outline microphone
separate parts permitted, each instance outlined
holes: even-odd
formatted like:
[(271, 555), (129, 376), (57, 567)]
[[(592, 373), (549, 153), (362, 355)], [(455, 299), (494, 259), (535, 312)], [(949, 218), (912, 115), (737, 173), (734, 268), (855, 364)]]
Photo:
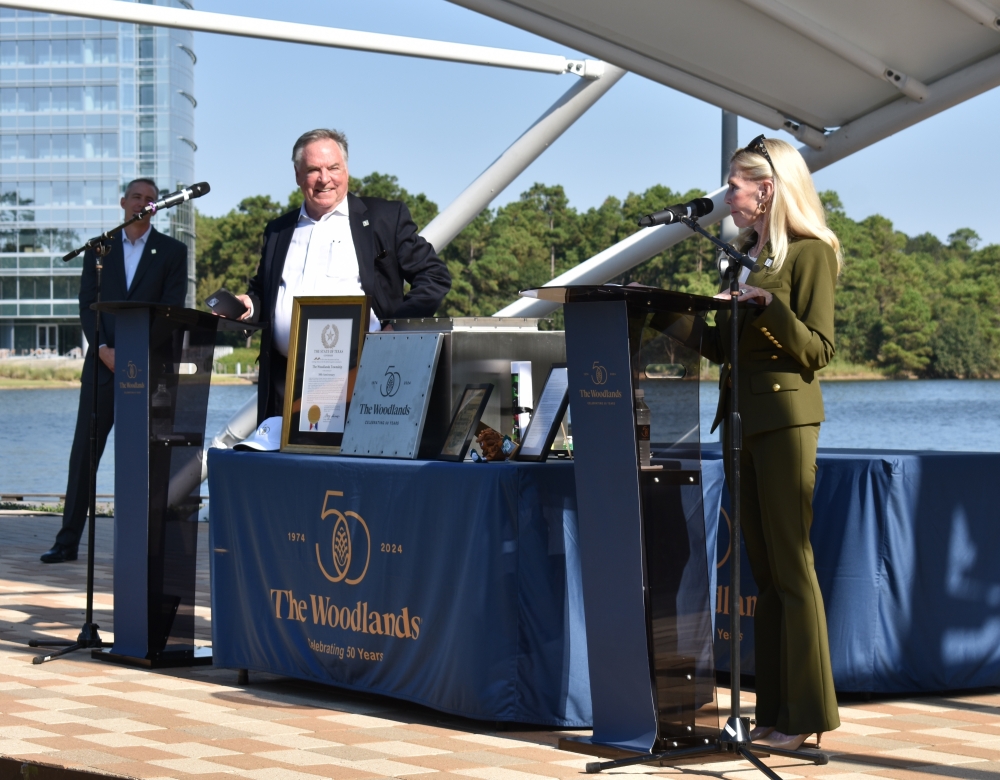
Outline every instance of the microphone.
[(638, 222), (639, 227), (648, 227), (657, 225), (670, 224), (680, 221), (681, 217), (696, 219), (709, 213), (714, 209), (714, 202), (708, 198), (697, 198), (686, 203), (673, 206), (661, 211), (642, 217)]
[(155, 214), (158, 210), (172, 207), (192, 199), (198, 198), (210, 191), (210, 185), (206, 182), (201, 182), (192, 185), (188, 188), (179, 190), (153, 203), (148, 204), (141, 213), (146, 214)]

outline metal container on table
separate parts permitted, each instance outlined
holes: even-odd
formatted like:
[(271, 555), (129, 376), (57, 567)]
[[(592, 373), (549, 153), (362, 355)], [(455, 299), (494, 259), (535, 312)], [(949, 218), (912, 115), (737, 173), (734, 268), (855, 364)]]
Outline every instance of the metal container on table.
[[(442, 443), (455, 408), (467, 384), (493, 383), (494, 389), (481, 421), (504, 434), (510, 434), (513, 427), (511, 361), (531, 361), (532, 389), (531, 408), (536, 404), (552, 364), (566, 362), (565, 335), (564, 331), (540, 331), (537, 318), (513, 318), (471, 317), (467, 318), (416, 318), (391, 321), (396, 332), (440, 332), (445, 334), (434, 392), (445, 386), (451, 389), (441, 398), (433, 398), (426, 426), (440, 432)], [(442, 424), (433, 418), (440, 415), (447, 417)], [(521, 405), (528, 406), (522, 398)]]

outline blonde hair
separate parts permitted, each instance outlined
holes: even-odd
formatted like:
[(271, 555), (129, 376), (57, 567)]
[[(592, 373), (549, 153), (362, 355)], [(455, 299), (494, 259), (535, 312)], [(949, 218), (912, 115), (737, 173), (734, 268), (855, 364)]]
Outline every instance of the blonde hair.
[[(787, 255), (790, 237), (817, 238), (832, 247), (836, 255), (839, 270), (843, 264), (840, 241), (826, 223), (825, 212), (805, 162), (800, 153), (786, 141), (765, 138), (764, 143), (773, 165), (762, 155), (745, 149), (738, 150), (731, 158), (732, 171), (744, 179), (756, 182), (771, 178), (774, 183), (774, 193), (768, 205), (767, 219), (768, 235), (774, 258), (773, 270), (779, 269)], [(748, 244), (755, 229), (751, 226), (740, 230), (739, 241), (742, 246)]]

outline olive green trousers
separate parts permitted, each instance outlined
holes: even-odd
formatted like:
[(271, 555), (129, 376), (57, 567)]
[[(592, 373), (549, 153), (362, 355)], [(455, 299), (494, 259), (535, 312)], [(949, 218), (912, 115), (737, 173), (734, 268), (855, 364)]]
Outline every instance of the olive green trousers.
[(759, 591), (753, 615), (755, 640), (756, 720), (759, 726), (773, 726), (786, 735), (830, 731), (841, 725), (833, 682), (824, 605), (815, 570), (810, 536), (819, 424), (778, 429), (744, 438), (741, 460), (741, 527), (753, 575)]

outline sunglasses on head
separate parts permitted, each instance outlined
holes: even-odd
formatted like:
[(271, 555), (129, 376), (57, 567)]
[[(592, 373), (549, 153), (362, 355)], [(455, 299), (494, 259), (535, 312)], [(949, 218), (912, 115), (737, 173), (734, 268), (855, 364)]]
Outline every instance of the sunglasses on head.
[(744, 150), (750, 152), (763, 156), (771, 167), (773, 172), (775, 172), (775, 167), (768, 153), (765, 143), (765, 136), (762, 134), (755, 138), (746, 146)]

